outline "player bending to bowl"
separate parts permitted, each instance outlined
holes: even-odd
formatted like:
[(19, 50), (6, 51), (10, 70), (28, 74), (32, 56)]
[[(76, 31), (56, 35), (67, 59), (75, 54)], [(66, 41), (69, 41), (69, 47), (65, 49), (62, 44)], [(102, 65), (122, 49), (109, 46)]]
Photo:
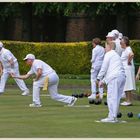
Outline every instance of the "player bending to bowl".
[[(51, 98), (57, 101), (59, 101), (65, 103), (69, 106), (73, 106), (77, 99), (77, 98), (71, 96), (67, 96), (59, 94), (57, 87), (58, 89), (59, 78), (55, 71), (55, 70), (52, 69), (51, 66), (50, 66), (41, 60), (37, 59), (34, 58), (36, 57), (32, 54), (28, 54), (24, 59), (28, 66), (29, 65), (31, 67), (30, 71), (25, 75), (16, 76), (12, 75), (13, 77), (21, 79), (25, 79), (29, 78), (32, 74), (35, 74), (36, 76), (34, 80), (33, 78), (33, 103), (28, 106), (33, 107), (41, 107), (40, 94), (40, 90), (44, 85), (45, 82), (49, 82), (47, 83), (45, 83), (49, 86), (47, 87), (50, 94)], [(47, 81), (45, 80), (48, 79)]]

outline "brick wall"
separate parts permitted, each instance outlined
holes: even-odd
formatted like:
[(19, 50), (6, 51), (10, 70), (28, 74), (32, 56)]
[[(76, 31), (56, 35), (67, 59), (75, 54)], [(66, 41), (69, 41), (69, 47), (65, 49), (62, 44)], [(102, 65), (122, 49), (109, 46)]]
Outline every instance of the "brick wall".
[(67, 19), (66, 32), (66, 40), (67, 42), (76, 41), (84, 41), (85, 39), (85, 34), (86, 26), (85, 19), (83, 17), (77, 18), (79, 17), (74, 17), (72, 18), (73, 17)]
[(20, 16), (16, 18), (7, 19), (5, 22), (0, 19), (1, 22), (0, 27), (0, 39), (7, 40), (35, 41), (56, 42), (63, 42), (86, 41), (90, 41), (95, 37), (99, 37), (104, 40), (105, 39), (108, 32), (115, 28), (122, 32), (123, 33), (131, 39), (140, 39), (140, 13), (136, 13), (132, 15), (129, 15), (125, 21), (120, 18), (119, 17), (114, 15), (110, 16), (104, 16), (106, 15), (95, 17), (88, 17), (84, 15), (67, 17), (67, 18), (62, 16), (58, 17), (46, 16), (47, 17), (38, 18), (29, 14), (25, 13), (24, 16)]
[(83, 16), (78, 17), (79, 16), (75, 17), (70, 17), (67, 19), (66, 34), (66, 40), (67, 42), (76, 41), (89, 41), (93, 39), (91, 38), (97, 37), (101, 37), (99, 38), (105, 39), (106, 34), (111, 30), (115, 28), (116, 28), (116, 23), (115, 16), (101, 16), (93, 18)]

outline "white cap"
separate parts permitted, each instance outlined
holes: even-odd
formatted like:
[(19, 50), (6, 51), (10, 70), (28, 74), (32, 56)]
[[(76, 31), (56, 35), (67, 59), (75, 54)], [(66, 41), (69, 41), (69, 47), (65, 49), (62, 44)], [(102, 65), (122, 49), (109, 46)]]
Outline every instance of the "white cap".
[(25, 58), (23, 60), (31, 59), (34, 60), (35, 58), (36, 57), (32, 54), (27, 54)]
[(114, 37), (114, 34), (111, 32), (109, 32), (106, 37)]
[(1, 41), (0, 43), (0, 48), (4, 47), (3, 46), (3, 43)]
[(115, 29), (110, 32), (114, 33), (112, 34), (119, 35), (119, 31)]
[(122, 39), (123, 35), (122, 33), (119, 33), (119, 39)]

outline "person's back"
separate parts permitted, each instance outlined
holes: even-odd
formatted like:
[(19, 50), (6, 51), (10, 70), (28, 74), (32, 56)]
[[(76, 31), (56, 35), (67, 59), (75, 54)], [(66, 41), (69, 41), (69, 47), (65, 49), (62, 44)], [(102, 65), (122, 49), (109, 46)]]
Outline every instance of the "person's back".
[(17, 60), (16, 57), (12, 54), (10, 50), (3, 48), (2, 47), (0, 54), (0, 60), (2, 63), (4, 69), (11, 69), (11, 64), (8, 62), (11, 60), (11, 58), (14, 63), (18, 61)]
[(108, 67), (108, 69), (105, 76), (105, 79), (107, 82), (118, 76), (118, 75), (122, 73), (123, 75), (125, 73), (122, 62), (121, 63), (121, 59), (119, 55), (113, 50), (110, 51), (105, 54), (105, 59), (104, 57), (105, 61), (106, 62), (107, 62), (105, 65), (105, 67)]
[(101, 119), (101, 122), (111, 122), (113, 123), (118, 122), (117, 118), (117, 114), (119, 110), (119, 105), (121, 96), (123, 92), (125, 82), (125, 78), (126, 78), (124, 69), (121, 60), (120, 56), (116, 53), (114, 49), (115, 49), (115, 43), (112, 41), (106, 43), (106, 47), (105, 48), (106, 52), (102, 66), (100, 71), (97, 77), (97, 78), (100, 83), (100, 87), (101, 85), (102, 87), (104, 80), (107, 86), (107, 98), (108, 108), (109, 110), (108, 117), (104, 119)]
[(41, 60), (37, 59), (35, 59), (33, 63), (33, 67), (30, 69), (36, 74), (37, 73), (37, 69), (40, 68), (42, 69), (42, 76), (45, 76), (52, 72), (54, 72), (54, 71), (51, 66), (48, 65), (48, 64)]
[[(104, 48), (100, 45), (97, 45), (94, 49), (93, 47), (92, 54), (92, 58), (91, 63), (92, 61), (92, 67), (95, 68), (96, 68), (97, 65), (97, 67), (102, 65), (103, 60), (105, 52)], [(96, 56), (93, 56), (94, 55)]]

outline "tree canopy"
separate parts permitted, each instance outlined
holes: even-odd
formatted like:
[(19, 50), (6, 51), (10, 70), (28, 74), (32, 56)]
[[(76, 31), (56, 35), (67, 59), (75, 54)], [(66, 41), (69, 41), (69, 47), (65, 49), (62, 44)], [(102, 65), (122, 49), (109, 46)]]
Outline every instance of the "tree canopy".
[(136, 11), (140, 10), (140, 3), (138, 2), (133, 3), (117, 2), (93, 2), (88, 3), (76, 2), (77, 3), (71, 2), (60, 3), (54, 2), (48, 2), (30, 3), (23, 2), (21, 3), (14, 3), (10, 2), (12, 3), (0, 3), (0, 16), (3, 20), (4, 19), (11, 16), (18, 16), (21, 12), (25, 6), (30, 5), (31, 11), (32, 9), (32, 14), (38, 16), (43, 16), (47, 14), (50, 15), (58, 15), (69, 16), (73, 14), (74, 13), (82, 13), (90, 16), (104, 14), (116, 14), (119, 12), (123, 13), (127, 13), (130, 11)]
[(121, 3), (115, 2), (108, 3), (106, 2), (102, 3), (98, 2), (88, 3), (84, 3), (78, 2), (80, 3), (33, 3), (33, 5), (34, 11), (33, 11), (35, 15), (42, 15), (46, 13), (57, 14), (63, 14), (65, 16), (69, 16), (74, 13), (83, 13), (89, 15), (98, 15), (106, 13), (109, 14), (117, 14), (119, 12), (126, 13), (124, 12), (139, 10), (140, 8), (140, 3), (136, 2), (137, 3), (127, 3), (119, 2)]

